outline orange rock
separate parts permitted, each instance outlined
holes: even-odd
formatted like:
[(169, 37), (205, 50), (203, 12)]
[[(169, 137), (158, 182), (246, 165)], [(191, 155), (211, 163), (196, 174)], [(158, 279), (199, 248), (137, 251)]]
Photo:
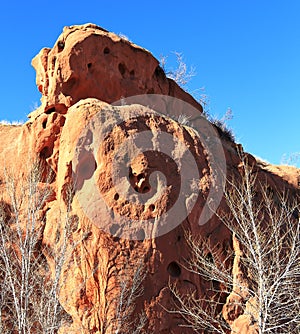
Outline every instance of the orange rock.
[[(52, 273), (63, 246), (67, 248), (61, 281), (60, 302), (72, 320), (60, 329), (60, 333), (103, 333), (106, 325), (111, 329), (117, 325), (117, 312), (124, 286), (130, 290), (137, 274), (145, 291), (134, 300), (136, 307), (133, 311), (129, 308), (122, 309), (128, 316), (129, 322), (142, 311), (147, 319), (145, 328), (156, 333), (193, 333), (191, 329), (184, 329), (178, 325), (184, 321), (177, 315), (167, 311), (175, 307), (168, 283), (176, 283), (179, 292), (194, 291), (198, 297), (204, 296), (209, 283), (184, 268), (181, 264), (191, 253), (184, 236), (186, 230), (210, 239), (212, 246), (221, 245), (220, 257), (225, 260), (228, 247), (232, 246), (232, 237), (228, 230), (216, 216), (210, 217), (206, 224), (199, 225), (199, 218), (203, 212), (212, 187), (223, 188), (214, 182), (215, 163), (202, 140), (211, 125), (201, 119), (202, 107), (173, 81), (167, 78), (156, 59), (146, 50), (92, 24), (80, 26), (66, 27), (52, 49), (44, 49), (31, 61), (37, 73), (37, 86), (42, 95), (42, 105), (29, 116), (30, 120), (22, 126), (0, 126), (0, 164), (13, 167), (21, 173), (26, 161), (39, 160), (44, 168), (41, 185), (49, 183), (49, 172), (52, 192), (43, 210), (46, 220), (42, 243), (52, 250), (45, 254)], [(248, 160), (258, 173), (259, 180), (267, 181), (271, 188), (296, 190), (300, 170), (264, 165), (248, 154)], [(166, 110), (172, 110), (175, 119), (186, 113), (185, 104), (169, 103), (167, 99), (157, 99), (156, 104), (138, 103), (131, 95), (149, 94), (149, 100), (156, 98), (152, 94), (159, 94), (177, 98), (192, 105), (199, 114), (189, 114), (195, 127), (205, 124), (202, 133), (169, 117)], [(255, 331), (246, 314), (232, 305), (236, 291), (232, 291), (223, 310), (224, 318), (242, 333), (249, 334)], [(223, 138), (221, 142), (227, 169), (232, 174), (239, 175), (241, 164), (239, 153), (242, 147)], [(192, 169), (190, 163), (195, 163), (198, 177), (188, 182), (190, 192), (170, 220), (165, 213), (175, 207), (184, 188), (182, 181), (187, 175), (180, 174), (185, 164)], [(236, 241), (233, 245), (236, 255), (233, 267), (234, 280), (245, 283), (239, 260), (242, 251)], [(150, 144), (160, 149), (138, 151), (129, 138), (141, 139), (143, 148)], [(126, 105), (113, 103), (123, 98)], [(119, 164), (118, 155), (128, 164)], [(1, 192), (5, 193), (4, 187), (0, 184)], [(226, 208), (223, 200), (219, 206)], [(5, 176), (2, 168), (0, 178)], [(133, 156), (125, 158), (125, 153)]]
[(184, 100), (201, 110), (201, 106), (189, 95), (170, 79), (167, 78), (158, 61), (146, 50), (124, 39), (93, 24), (88, 24), (81, 26), (65, 27), (63, 32), (52, 49), (44, 49), (33, 59), (32, 64), (37, 71), (36, 82), (39, 90), (43, 95), (41, 101), (45, 111), (54, 108), (58, 110), (63, 109), (63, 105), (69, 107), (82, 99), (93, 97), (109, 103), (119, 100), (123, 97), (142, 94), (158, 94), (174, 96)]

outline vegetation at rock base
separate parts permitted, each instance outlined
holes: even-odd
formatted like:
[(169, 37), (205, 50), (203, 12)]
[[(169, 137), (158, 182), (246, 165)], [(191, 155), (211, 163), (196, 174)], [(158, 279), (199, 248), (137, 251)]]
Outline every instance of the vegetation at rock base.
[(188, 270), (199, 275), (204, 279), (212, 283), (206, 297), (200, 298), (193, 292), (181, 296), (174, 284), (170, 288), (175, 297), (177, 306), (173, 312), (178, 313), (183, 317), (190, 327), (199, 333), (238, 333), (241, 329), (237, 319), (244, 321), (252, 332), (261, 334), (298, 333), (300, 328), (300, 205), (299, 198), (286, 193), (281, 193), (258, 181), (256, 174), (244, 159), (241, 179), (228, 179), (225, 197), (227, 207), (226, 211), (220, 210), (216, 214), (232, 233), (233, 239), (232, 249), (228, 251), (226, 260), (222, 257), (219, 245), (214, 245), (210, 239), (204, 239), (200, 236), (196, 237), (187, 231), (186, 238), (191, 249), (192, 255), (183, 265)]

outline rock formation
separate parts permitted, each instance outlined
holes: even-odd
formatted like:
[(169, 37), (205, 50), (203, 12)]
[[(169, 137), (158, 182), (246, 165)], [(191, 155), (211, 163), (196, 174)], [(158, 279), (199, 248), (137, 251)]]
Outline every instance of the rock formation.
[[(104, 333), (105, 326), (116, 326), (116, 305), (120, 305), (120, 294), (125, 283), (130, 291), (134, 282), (134, 275), (138, 275), (143, 292), (137, 293), (134, 312), (127, 309), (130, 321), (139, 321), (134, 315), (145, 314), (145, 331), (156, 333), (193, 333), (191, 329), (178, 326), (184, 321), (179, 315), (167, 311), (174, 309), (174, 301), (168, 285), (175, 283), (179, 292), (194, 291), (200, 297), (204, 295), (209, 283), (187, 270), (180, 264), (191, 255), (185, 239), (185, 231), (189, 230), (196, 235), (209, 236), (214, 245), (220, 244), (224, 258), (228, 249), (232, 247), (232, 237), (229, 231), (214, 214), (203, 226), (197, 223), (204, 207), (213, 181), (213, 165), (207, 150), (192, 126), (180, 124), (179, 118), (186, 110), (163, 106), (163, 114), (153, 111), (153, 105), (128, 104), (127, 98), (135, 95), (158, 94), (182, 100), (192, 106), (200, 115), (193, 114), (192, 124), (201, 116), (202, 106), (172, 80), (167, 78), (158, 61), (146, 50), (91, 23), (81, 26), (66, 27), (52, 49), (42, 49), (32, 62), (36, 72), (36, 83), (42, 95), (40, 107), (29, 115), (29, 119), (23, 126), (0, 126), (0, 161), (3, 166), (13, 166), (19, 171), (33, 159), (38, 159), (46, 172), (42, 175), (41, 184), (50, 184), (52, 193), (42, 210), (45, 216), (45, 227), (41, 242), (52, 250), (45, 254), (51, 270), (55, 272), (55, 251), (63, 244), (66, 231), (68, 236), (60, 294), (61, 305), (70, 318), (60, 329), (59, 333)], [(165, 154), (149, 151), (140, 153), (130, 164), (127, 170), (130, 187), (119, 190), (114, 182), (115, 157), (129, 136), (137, 136), (146, 131), (154, 142), (158, 132), (167, 132), (174, 142), (182, 141), (184, 148), (175, 143), (167, 164)], [(180, 195), (180, 170), (176, 164), (185, 161), (187, 147), (196, 163), (199, 176), (193, 207), (189, 208), (188, 200), (192, 200), (192, 195), (184, 203), (187, 214), (182, 223), (157, 232), (154, 227), (155, 219), (172, 208)], [(247, 158), (255, 168), (260, 180), (266, 180), (272, 189), (288, 189), (293, 193), (297, 192), (300, 173), (298, 169), (275, 167), (259, 162), (249, 154)], [(224, 137), (221, 141), (228, 172), (239, 175), (241, 147)], [(104, 136), (95, 157), (89, 155), (95, 138), (87, 129), (99, 111), (102, 116), (97, 118)], [(89, 202), (90, 193), (77, 197), (88, 180), (93, 180), (109, 210), (103, 210), (100, 202)], [(252, 333), (253, 327), (239, 313), (231, 310), (230, 319), (240, 325), (241, 333)], [(150, 177), (157, 170), (165, 176), (166, 185), (164, 189)], [(146, 196), (143, 204), (127, 200), (134, 198), (135, 193)], [(124, 122), (117, 121), (116, 115), (130, 115)], [(87, 142), (78, 148), (78, 142), (81, 137)], [(168, 107), (174, 112), (171, 118), (166, 115)], [(161, 196), (156, 199), (154, 190), (161, 191)], [(110, 124), (118, 124), (108, 131)], [(239, 267), (235, 264), (234, 269), (238, 271)], [(238, 245), (234, 247), (238, 255)], [(0, 171), (2, 179), (4, 172)]]

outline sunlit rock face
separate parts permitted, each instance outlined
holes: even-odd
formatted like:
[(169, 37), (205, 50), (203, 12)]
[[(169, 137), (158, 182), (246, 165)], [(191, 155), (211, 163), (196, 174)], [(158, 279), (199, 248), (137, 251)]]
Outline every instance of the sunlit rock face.
[(93, 24), (88, 24), (81, 26), (65, 27), (52, 49), (45, 48), (33, 59), (32, 63), (37, 72), (36, 81), (39, 90), (42, 94), (42, 104), (45, 109), (69, 107), (82, 99), (93, 97), (106, 102), (111, 103), (128, 96), (143, 94), (159, 94), (173, 96), (185, 100), (201, 110), (201, 106), (188, 94), (181, 89), (173, 80), (168, 79), (159, 64), (158, 60), (153, 57), (150, 52), (128, 41)]
[[(201, 216), (211, 195), (210, 188), (217, 188), (215, 194), (222, 192), (222, 184), (216, 184), (215, 168), (217, 164), (209, 153), (209, 144), (220, 145), (225, 163), (224, 174), (240, 177), (242, 148), (219, 134), (211, 124), (201, 118), (202, 107), (173, 81), (167, 78), (156, 59), (146, 50), (118, 36), (92, 24), (65, 28), (52, 49), (42, 49), (32, 62), (37, 74), (37, 86), (42, 95), (40, 107), (29, 115), (29, 121), (21, 126), (0, 125), (0, 164), (19, 174), (25, 173), (32, 161), (38, 160), (42, 168), (40, 188), (51, 187), (51, 193), (40, 211), (45, 223), (40, 245), (48, 245), (45, 254), (51, 273), (55, 273), (55, 262), (64, 244), (65, 254), (60, 284), (60, 302), (68, 320), (60, 329), (60, 333), (107, 333), (116, 329), (120, 322), (120, 310), (124, 316), (121, 333), (133, 332), (129, 325), (136, 327), (143, 317), (145, 333), (195, 333), (192, 329), (179, 326), (186, 323), (181, 316), (170, 311), (176, 308), (175, 299), (168, 286), (175, 283), (180, 295), (190, 292), (201, 298), (205, 296), (212, 284), (186, 269), (185, 263), (192, 255), (185, 237), (187, 231), (210, 240), (212, 246), (218, 247), (220, 258), (225, 260), (232, 248), (236, 255), (234, 263), (229, 261), (226, 265), (232, 267), (234, 277), (243, 276), (239, 263), (240, 247), (232, 239), (230, 232), (214, 214), (208, 215), (204, 222)], [(284, 168), (267, 165), (246, 154), (249, 162), (258, 174), (258, 180), (269, 184), (270, 189), (287, 189), (293, 194), (299, 191), (299, 170), (295, 168)], [(230, 306), (235, 294), (226, 293), (222, 298), (224, 318), (244, 333), (254, 333), (255, 329), (249, 316)], [(121, 297), (124, 290), (131, 291), (137, 286), (136, 296), (127, 308)], [(177, 98), (192, 107), (190, 124), (180, 121), (180, 116), (190, 112), (185, 104), (177, 104)], [(147, 103), (127, 99), (132, 96), (145, 94)], [(2, 182), (0, 187), (4, 202), (10, 202)], [(173, 97), (175, 102), (170, 103), (156, 95)], [(221, 196), (218, 206), (226, 210), (226, 206)], [(5, 179), (5, 168), (0, 170), (0, 180)]]

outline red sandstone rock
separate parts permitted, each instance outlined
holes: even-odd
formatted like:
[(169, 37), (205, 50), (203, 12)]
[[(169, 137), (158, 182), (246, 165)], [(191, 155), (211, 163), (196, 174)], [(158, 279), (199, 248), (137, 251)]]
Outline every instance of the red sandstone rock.
[[(184, 231), (189, 229), (196, 235), (209, 236), (212, 243), (222, 245), (221, 253), (226, 257), (226, 248), (231, 247), (231, 235), (225, 226), (214, 216), (203, 226), (198, 225), (199, 216), (203, 209), (213, 178), (212, 162), (193, 128), (181, 124), (144, 106), (137, 105), (111, 106), (113, 102), (132, 95), (145, 94), (162, 94), (179, 98), (191, 104), (201, 112), (201, 106), (174, 82), (166, 77), (155, 58), (146, 50), (92, 24), (65, 28), (52, 49), (43, 49), (32, 61), (37, 73), (37, 86), (42, 95), (42, 106), (30, 115), (30, 120), (22, 126), (0, 126), (0, 161), (2, 165), (13, 166), (21, 172), (26, 160), (37, 158), (52, 172), (51, 186), (53, 191), (44, 210), (47, 219), (42, 241), (53, 250), (46, 254), (50, 268), (54, 271), (54, 260), (58, 247), (63, 241), (64, 232), (68, 230), (67, 250), (60, 299), (62, 305), (73, 321), (61, 328), (60, 333), (101, 333), (105, 321), (113, 321), (116, 312), (115, 301), (120, 292), (120, 281), (132, 276), (140, 262), (146, 275), (143, 281), (144, 294), (137, 299), (136, 314), (143, 311), (147, 318), (147, 330), (157, 333), (192, 333), (192, 331), (178, 326), (183, 321), (178, 315), (166, 312), (174, 307), (168, 286), (169, 282), (176, 283), (180, 292), (195, 291), (199, 297), (204, 295), (208, 283), (178, 265), (191, 254), (184, 237)], [(148, 224), (137, 224), (128, 229), (132, 240), (119, 238), (120, 234), (126, 232), (128, 220), (121, 220), (115, 225), (113, 216), (120, 215), (139, 222), (155, 218), (174, 204), (178, 195), (178, 167), (166, 162), (163, 156), (145, 153), (138, 155), (131, 163), (130, 185), (139, 194), (149, 194), (149, 199), (143, 205), (127, 201), (131, 189), (126, 187), (123, 194), (113, 183), (114, 157), (129, 135), (137, 135), (146, 129), (154, 139), (159, 131), (168, 133), (174, 141), (180, 140), (191, 152), (198, 167), (199, 177), (197, 184), (202, 193), (196, 200), (196, 204), (182, 223), (156, 238), (148, 238), (156, 231)], [(258, 178), (269, 183), (272, 188), (296, 190), (300, 170), (263, 165), (249, 154), (248, 159), (258, 173)], [(93, 166), (89, 150), (93, 142), (85, 131), (93, 118), (100, 110), (104, 114), (99, 133), (104, 131), (106, 125), (116, 121), (116, 115), (127, 113), (134, 116), (111, 130), (100, 144)], [(80, 192), (85, 181), (92, 179), (110, 210), (98, 212), (100, 202), (93, 206), (88, 205), (90, 216), (86, 216), (86, 209), (78, 196), (74, 196), (70, 189)], [(224, 317), (242, 333), (249, 334), (254, 332), (247, 315), (231, 307), (230, 301), (235, 295), (232, 291), (223, 310)], [(223, 144), (228, 171), (238, 175), (241, 162), (238, 152), (243, 148), (224, 139)], [(157, 170), (165, 175), (169, 189), (162, 189), (162, 196), (157, 199), (151, 191), (150, 174)], [(234, 243), (235, 259), (232, 273), (237, 280), (241, 275), (239, 260), (240, 251), (238, 243)], [(183, 157), (186, 149), (175, 145), (171, 157), (178, 162)], [(78, 140), (83, 133), (88, 140), (85, 151), (78, 150)], [(76, 166), (83, 170), (76, 174)], [(41, 183), (47, 183), (45, 174)], [(177, 117), (184, 111), (177, 110)], [(134, 117), (139, 117), (138, 123)]]
[(93, 97), (105, 102), (112, 103), (119, 100), (123, 97), (142, 94), (160, 94), (174, 96), (186, 101), (201, 110), (201, 106), (189, 95), (170, 79), (167, 78), (158, 61), (146, 50), (124, 39), (93, 24), (87, 24), (82, 26), (65, 27), (63, 32), (52, 49), (45, 48), (33, 59), (32, 63), (37, 72), (36, 81), (39, 90), (42, 94), (42, 107), (46, 111), (54, 107), (58, 110), (66, 111), (63, 106), (69, 107), (82, 99)]

